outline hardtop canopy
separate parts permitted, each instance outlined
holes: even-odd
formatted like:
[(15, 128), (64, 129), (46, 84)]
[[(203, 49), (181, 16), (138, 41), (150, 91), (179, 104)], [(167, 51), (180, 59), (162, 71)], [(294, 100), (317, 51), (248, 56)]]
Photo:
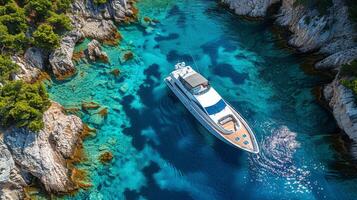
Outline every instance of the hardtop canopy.
[(184, 78), (184, 80), (187, 86), (191, 87), (189, 88), (194, 88), (200, 85), (204, 85), (204, 86), (208, 85), (208, 80), (202, 76), (202, 75), (198, 73), (195, 73), (189, 76)]

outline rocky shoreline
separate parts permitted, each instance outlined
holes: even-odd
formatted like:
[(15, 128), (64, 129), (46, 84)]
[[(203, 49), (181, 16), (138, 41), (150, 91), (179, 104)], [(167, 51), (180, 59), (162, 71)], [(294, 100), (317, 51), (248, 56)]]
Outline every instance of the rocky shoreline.
[(351, 90), (345, 87), (340, 83), (341, 79), (338, 73), (342, 65), (350, 62), (357, 58), (357, 44), (355, 40), (355, 31), (353, 28), (353, 22), (349, 19), (348, 12), (348, 8), (343, 0), (332, 0), (333, 5), (322, 15), (315, 9), (307, 8), (302, 5), (297, 4), (297, 0), (284, 0), (280, 1), (274, 0), (220, 0), (229, 6), (236, 14), (251, 17), (264, 17), (267, 13), (269, 7), (277, 3), (281, 3), (278, 13), (274, 16), (276, 24), (280, 26), (285, 27), (291, 32), (288, 42), (289, 45), (304, 53), (317, 52), (326, 56), (315, 64), (315, 68), (321, 70), (331, 70), (336, 71), (336, 76), (333, 82), (324, 86), (323, 95), (330, 107), (339, 127), (352, 139), (357, 141), (357, 106), (354, 100), (354, 96)]
[[(68, 162), (73, 159), (76, 149), (80, 148), (82, 143), (81, 139), (88, 129), (77, 116), (65, 114), (65, 108), (53, 101), (51, 106), (44, 114), (43, 119), (45, 128), (36, 133), (31, 132), (28, 129), (11, 127), (5, 130), (0, 130), (0, 199), (23, 199), (26, 197), (25, 190), (34, 179), (38, 180), (47, 192), (59, 194), (71, 192), (84, 185), (80, 183), (76, 183), (75, 171)], [(23, 80), (27, 82), (37, 82), (45, 71), (52, 73), (56, 79), (62, 80), (71, 76), (76, 73), (76, 69), (72, 60), (74, 48), (77, 42), (84, 38), (93, 38), (92, 42), (88, 46), (88, 55), (91, 60), (101, 59), (108, 62), (107, 55), (101, 51), (101, 46), (98, 41), (106, 43), (111, 43), (115, 44), (121, 37), (117, 30), (115, 23), (129, 22), (136, 17), (136, 11), (133, 0), (108, 0), (106, 3), (98, 5), (92, 1), (80, 0), (75, 0), (72, 5), (71, 11), (69, 15), (72, 21), (73, 30), (64, 35), (61, 41), (60, 48), (54, 50), (53, 52), (47, 53), (38, 48), (32, 47), (27, 50), (24, 55), (16, 55), (12, 56), (13, 61), (20, 67), (20, 71), (12, 76), (14, 80)]]

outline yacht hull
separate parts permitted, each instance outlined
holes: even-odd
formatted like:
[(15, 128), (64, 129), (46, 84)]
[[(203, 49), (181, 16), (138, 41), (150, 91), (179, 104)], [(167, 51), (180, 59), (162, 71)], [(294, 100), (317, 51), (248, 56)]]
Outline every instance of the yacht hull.
[[(242, 148), (232, 143), (222, 136), (219, 132), (219, 131), (210, 125), (210, 122), (207, 121), (202, 114), (200, 114), (194, 106), (186, 96), (183, 91), (174, 86), (176, 85), (170, 76), (164, 79), (166, 84), (170, 89), (184, 105), (197, 120), (212, 134), (218, 138), (225, 143), (235, 147)], [(253, 153), (258, 153), (259, 149), (254, 150), (242, 149)], [(240, 120), (243, 120), (244, 125), (247, 125), (245, 121), (240, 116)], [(248, 129), (250, 130), (249, 126)]]

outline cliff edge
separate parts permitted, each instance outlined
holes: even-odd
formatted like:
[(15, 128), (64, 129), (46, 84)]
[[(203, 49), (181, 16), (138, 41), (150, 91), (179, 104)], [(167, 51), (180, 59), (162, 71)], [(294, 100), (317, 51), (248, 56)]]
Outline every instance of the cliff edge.
[(0, 141), (0, 171), (2, 172), (0, 176), (0, 199), (24, 199), (24, 187), (28, 185), (35, 176), (43, 185), (46, 191), (56, 193), (67, 192), (76, 189), (70, 178), (70, 173), (67, 167), (66, 160), (71, 158), (71, 156), (81, 141), (80, 136), (83, 130), (83, 123), (79, 117), (72, 115), (65, 115), (63, 107), (57, 103), (53, 102), (50, 108), (44, 113), (43, 118), (45, 127), (37, 133), (29, 131), (28, 129), (12, 127), (6, 130), (2, 131), (2, 137)]

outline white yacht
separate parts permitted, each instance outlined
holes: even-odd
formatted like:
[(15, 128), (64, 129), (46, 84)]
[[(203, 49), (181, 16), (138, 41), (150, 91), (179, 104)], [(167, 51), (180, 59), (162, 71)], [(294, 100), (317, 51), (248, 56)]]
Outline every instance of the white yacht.
[(177, 63), (175, 69), (169, 76), (165, 78), (165, 81), (168, 86), (186, 107), (196, 118), (201, 124), (213, 134), (224, 142), (252, 153), (259, 153), (259, 148), (255, 136), (251, 129), (241, 115), (220, 96), (217, 92), (202, 75), (193, 70), (190, 66), (186, 66), (185, 63)]

